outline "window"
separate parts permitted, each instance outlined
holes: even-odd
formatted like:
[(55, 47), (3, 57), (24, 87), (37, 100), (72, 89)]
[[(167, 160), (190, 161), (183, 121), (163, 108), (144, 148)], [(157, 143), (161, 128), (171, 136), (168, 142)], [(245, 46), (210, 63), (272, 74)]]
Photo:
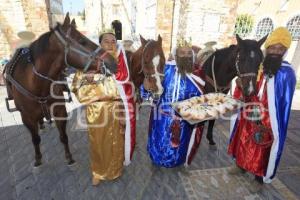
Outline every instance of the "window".
[(237, 17), (235, 25), (235, 29), (234, 33), (239, 35), (241, 37), (247, 37), (252, 32), (254, 21), (252, 16), (248, 14), (242, 14)]
[(289, 20), (287, 24), (287, 28), (290, 32), (292, 36), (293, 40), (299, 40), (300, 38), (300, 15), (298, 15)]
[(113, 5), (112, 6), (112, 11), (114, 16), (115, 16), (119, 15), (120, 9), (119, 5), (115, 5), (117, 4)]
[(271, 18), (267, 17), (268, 18), (263, 18), (257, 25), (255, 36), (257, 39), (261, 39), (263, 37), (267, 34), (271, 33), (273, 31), (274, 27), (273, 22)]

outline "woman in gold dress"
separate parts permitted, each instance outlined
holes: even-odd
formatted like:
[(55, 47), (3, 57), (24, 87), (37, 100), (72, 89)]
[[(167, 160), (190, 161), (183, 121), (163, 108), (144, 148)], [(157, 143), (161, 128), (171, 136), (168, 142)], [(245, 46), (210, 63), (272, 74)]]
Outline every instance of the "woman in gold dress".
[[(89, 75), (81, 72), (77, 72), (73, 80), (72, 89), (79, 101), (86, 106), (86, 114), (88, 129), (88, 133), (90, 148), (90, 156), (93, 179), (93, 185), (98, 185), (101, 180), (112, 180), (119, 177), (122, 173), (123, 165), (129, 165), (134, 147), (135, 123), (134, 108), (133, 101), (131, 101), (127, 84), (129, 79), (129, 73), (125, 56), (124, 51), (118, 50), (115, 35), (111, 32), (106, 32), (100, 35), (100, 43), (103, 48), (118, 59), (118, 71), (115, 75), (108, 77), (98, 74), (94, 76)], [(101, 79), (99, 82), (93, 81)]]

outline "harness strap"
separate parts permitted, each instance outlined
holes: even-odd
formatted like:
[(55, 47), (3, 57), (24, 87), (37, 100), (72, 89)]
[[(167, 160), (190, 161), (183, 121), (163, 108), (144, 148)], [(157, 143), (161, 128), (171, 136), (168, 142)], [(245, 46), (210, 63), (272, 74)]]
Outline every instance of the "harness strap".
[(39, 103), (41, 104), (41, 108), (43, 115), (46, 119), (47, 120), (49, 120), (47, 121), (51, 120), (51, 117), (48, 106), (47, 105), (47, 99), (45, 102)]
[(42, 74), (37, 71), (37, 69), (36, 69), (34, 64), (32, 64), (32, 69), (35, 75), (36, 74), (38, 76), (51, 82), (55, 82), (57, 81), (53, 79)]
[(215, 55), (213, 56), (212, 65), (212, 72), (214, 84), (215, 92), (219, 91), (217, 89), (217, 85), (215, 76), (215, 72), (214, 68), (215, 64)]
[(214, 87), (215, 91), (216, 92), (220, 91), (221, 92), (225, 92), (225, 91), (230, 89), (231, 87), (230, 81), (229, 84), (226, 86), (219, 86), (216, 81), (215, 72), (215, 56), (214, 54), (212, 61), (212, 73), (213, 79), (212, 79), (207, 75), (205, 75), (205, 79), (210, 85)]
[[(219, 91), (221, 92), (225, 92), (225, 91), (230, 89), (231, 88), (230, 86), (231, 84), (230, 83), (226, 86), (220, 86), (216, 84), (217, 92)], [(207, 82), (212, 86), (214, 86), (214, 82), (212, 78), (211, 78), (207, 75), (205, 75), (205, 81)]]
[(42, 104), (42, 103), (46, 103), (51, 96), (52, 95), (49, 95), (45, 97), (40, 97), (33, 94), (27, 90), (20, 84), (15, 80), (13, 78), (10, 74), (6, 74), (6, 79), (10, 82), (15, 86), (17, 90), (25, 96), (31, 98), (31, 99), (36, 101)]

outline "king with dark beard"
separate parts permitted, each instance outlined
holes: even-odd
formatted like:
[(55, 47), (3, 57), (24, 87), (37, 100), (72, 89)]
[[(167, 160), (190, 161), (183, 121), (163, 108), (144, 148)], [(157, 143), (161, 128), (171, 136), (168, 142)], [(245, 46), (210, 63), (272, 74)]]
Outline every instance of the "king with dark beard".
[(148, 146), (147, 147), (148, 152), (152, 161), (155, 165), (169, 168), (178, 166), (185, 163), (190, 164), (196, 151), (199, 146), (203, 127), (197, 129), (194, 125), (190, 125), (187, 121), (183, 120), (175, 114), (171, 106), (171, 103), (188, 99), (194, 96), (200, 96), (203, 92), (199, 86), (204, 84), (203, 80), (192, 74), (193, 68), (193, 54), (191, 44), (182, 39), (177, 42), (177, 48), (175, 58), (176, 59), (165, 64), (164, 80), (162, 84), (164, 88), (164, 92), (163, 93), (153, 107), (151, 112), (149, 126)]
[(193, 53), (191, 48), (187, 47), (181, 47), (176, 50), (175, 61), (176, 59), (176, 64), (178, 68), (178, 73), (179, 73), (183, 76), (185, 76), (186, 73), (192, 73), (193, 71)]
[[(282, 60), (291, 44), (292, 37), (288, 30), (284, 27), (279, 27), (272, 32), (265, 42), (266, 56), (263, 62), (257, 78), (257, 95), (252, 96), (250, 101), (251, 105), (256, 105), (256, 107), (250, 107), (250, 105), (242, 110), (232, 124), (233, 124), (228, 152), (235, 158), (236, 165), (231, 167), (230, 173), (234, 174), (247, 171), (255, 175), (255, 179), (251, 184), (249, 188), (251, 192), (256, 192), (262, 188), (264, 182), (269, 184), (275, 176), (282, 153), (287, 132), (290, 111), (295, 87), (296, 79), (295, 73), (291, 64)], [(260, 117), (255, 119), (248, 117), (249, 108), (254, 110)], [(234, 93), (235, 98), (241, 98), (243, 95), (241, 90), (238, 86)]]
[(283, 59), (281, 54), (267, 54), (264, 60), (263, 65), (263, 70), (264, 74), (268, 76), (269, 78), (273, 77), (281, 66)]

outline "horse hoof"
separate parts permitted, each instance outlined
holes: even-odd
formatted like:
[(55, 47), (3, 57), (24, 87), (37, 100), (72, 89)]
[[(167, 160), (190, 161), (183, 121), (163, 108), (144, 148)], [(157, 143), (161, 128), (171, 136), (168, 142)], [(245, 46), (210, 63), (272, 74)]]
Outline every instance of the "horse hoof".
[(42, 162), (40, 160), (39, 162), (35, 162), (33, 167), (35, 168), (39, 168), (42, 164)]
[(74, 162), (70, 164), (68, 162), (67, 167), (72, 171), (78, 171), (79, 167), (79, 166), (74, 160)]
[(75, 164), (76, 163), (72, 158), (69, 162), (68, 160), (68, 166), (71, 166)]
[(217, 150), (217, 146), (215, 145), (209, 145), (209, 149), (212, 150)]
[(209, 141), (209, 145), (215, 145), (217, 144), (213, 141)]

